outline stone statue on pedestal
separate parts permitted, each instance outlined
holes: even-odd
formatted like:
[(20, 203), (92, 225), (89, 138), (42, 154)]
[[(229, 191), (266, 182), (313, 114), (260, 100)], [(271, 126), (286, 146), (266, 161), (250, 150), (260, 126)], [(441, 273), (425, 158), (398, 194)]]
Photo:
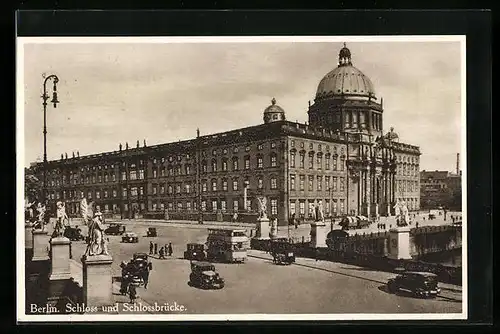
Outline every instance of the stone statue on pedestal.
[(96, 212), (94, 218), (89, 225), (89, 238), (87, 247), (86, 251), (84, 255), (88, 256), (101, 255), (109, 255), (107, 243), (106, 239), (104, 237), (104, 230), (105, 228), (103, 218), (101, 212)]
[(102, 213), (100, 212), (96, 212), (93, 215), (93, 206), (94, 202), (88, 203), (85, 198), (81, 201), (80, 210), (84, 221), (88, 226), (88, 235), (89, 237), (86, 250), (84, 256), (105, 255), (109, 255), (108, 251), (107, 242), (104, 236), (104, 230), (105, 228)]
[(316, 206), (315, 211), (315, 221), (320, 222), (324, 222), (324, 215), (322, 203), (321, 202)]
[(37, 211), (37, 218), (34, 227), (34, 229), (36, 229), (44, 231), (46, 230), (46, 222), (45, 218), (46, 210), (46, 206), (40, 202), (39, 202), (36, 209)]
[(258, 202), (259, 206), (259, 218), (266, 219), (267, 219), (267, 198), (263, 196), (259, 196), (261, 197), (257, 197)]
[(57, 206), (56, 219), (56, 220), (52, 237), (63, 237), (64, 235), (64, 231), (69, 222), (69, 219), (66, 213), (65, 206), (66, 205), (62, 202), (58, 201), (56, 205)]

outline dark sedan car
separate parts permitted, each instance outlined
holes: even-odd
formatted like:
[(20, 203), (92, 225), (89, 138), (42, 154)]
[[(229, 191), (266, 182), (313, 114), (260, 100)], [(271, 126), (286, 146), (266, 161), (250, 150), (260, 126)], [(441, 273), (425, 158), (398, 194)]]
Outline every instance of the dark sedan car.
[(388, 281), (387, 285), (389, 292), (394, 293), (402, 290), (407, 291), (418, 297), (436, 297), (441, 291), (438, 286), (437, 275), (427, 272), (404, 272), (393, 278)]

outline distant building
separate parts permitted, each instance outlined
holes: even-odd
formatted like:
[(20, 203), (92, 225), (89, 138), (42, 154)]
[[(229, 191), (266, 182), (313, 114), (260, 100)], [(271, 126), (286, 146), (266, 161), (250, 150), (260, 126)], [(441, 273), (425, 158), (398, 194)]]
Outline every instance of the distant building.
[(453, 210), (461, 210), (461, 205), (462, 197), (461, 172), (455, 173), (451, 173), (447, 171), (424, 171), (426, 170), (420, 172), (420, 191), (421, 205), (422, 209), (432, 209), (440, 207), (446, 207)]
[(263, 124), (210, 135), (198, 136), (194, 139), (158, 145), (119, 146), (119, 150), (85, 156), (61, 156), (61, 160), (49, 161), (47, 170), (48, 199), (53, 203), (58, 200), (66, 200), (69, 214), (78, 215), (79, 202), (84, 197), (94, 199), (101, 210), (126, 217), (137, 214), (161, 217), (167, 210), (171, 219), (194, 219), (201, 212), (211, 218), (216, 211), (228, 220), (235, 212), (243, 216), (257, 210), (257, 196), (267, 197), (268, 216), (277, 218), (280, 225), (286, 225), (292, 216), (301, 219), (313, 219), (315, 205), (322, 203), (325, 216), (362, 215), (368, 216), (394, 214), (394, 206), (397, 200), (405, 200), (410, 210), (420, 209), (419, 165), (420, 153), (419, 147), (400, 142), (398, 134), (392, 129), (383, 134), (383, 101), (378, 102), (371, 80), (353, 66), (349, 49), (344, 45), (339, 54), (339, 65), (324, 76), (318, 86), (314, 103), (309, 105), (309, 125), (286, 121), (284, 110), (273, 100), (263, 112)]

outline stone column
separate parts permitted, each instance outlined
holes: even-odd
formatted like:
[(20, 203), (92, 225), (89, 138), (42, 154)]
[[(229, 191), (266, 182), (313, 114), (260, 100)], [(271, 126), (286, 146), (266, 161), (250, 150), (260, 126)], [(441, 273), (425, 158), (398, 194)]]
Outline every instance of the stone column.
[(49, 279), (52, 280), (57, 280), (68, 279), (71, 277), (70, 270), (70, 246), (71, 242), (68, 238), (64, 237), (55, 237), (57, 238), (52, 238), (50, 242), (51, 246), (51, 269)]
[(112, 261), (112, 257), (108, 255), (97, 255), (93, 256), (85, 256), (82, 258), (83, 270), (83, 301), (86, 305), (91, 307), (93, 306), (100, 307), (114, 304), (112, 290), (112, 272), (111, 267)]
[(388, 257), (392, 259), (411, 259), (410, 246), (410, 227), (399, 227), (390, 229), (389, 234), (389, 248)]
[(364, 185), (365, 183), (364, 190), (364, 203), (366, 207), (365, 211), (365, 215), (369, 218), (370, 218), (370, 205), (371, 201), (370, 197), (370, 188), (369, 175), (369, 171), (368, 169), (364, 171)]
[(390, 171), (386, 171), (385, 176), (385, 181), (386, 186), (385, 191), (385, 196), (386, 212), (387, 216), (391, 216), (391, 206), (390, 195), (391, 191), (390, 186)]
[(32, 261), (45, 261), (49, 259), (48, 250), (49, 239), (47, 231), (40, 230), (36, 229), (37, 230), (33, 230), (33, 252)]

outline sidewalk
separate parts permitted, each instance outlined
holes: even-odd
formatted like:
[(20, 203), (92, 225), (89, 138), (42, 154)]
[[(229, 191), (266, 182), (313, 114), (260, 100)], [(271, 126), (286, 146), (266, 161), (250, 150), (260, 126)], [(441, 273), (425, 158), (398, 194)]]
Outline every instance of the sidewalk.
[[(380, 271), (348, 264), (336, 262), (306, 258), (296, 258), (295, 265), (301, 266), (307, 268), (329, 272), (333, 274), (348, 276), (353, 278), (365, 280), (381, 284), (386, 284), (389, 278), (395, 277), (395, 273)], [(449, 299), (458, 300), (462, 300), (462, 286), (443, 283), (439, 282), (439, 286), (442, 290), (442, 296)], [(272, 261), (272, 255), (263, 251), (253, 250), (248, 250), (248, 256), (254, 258), (263, 260)]]

